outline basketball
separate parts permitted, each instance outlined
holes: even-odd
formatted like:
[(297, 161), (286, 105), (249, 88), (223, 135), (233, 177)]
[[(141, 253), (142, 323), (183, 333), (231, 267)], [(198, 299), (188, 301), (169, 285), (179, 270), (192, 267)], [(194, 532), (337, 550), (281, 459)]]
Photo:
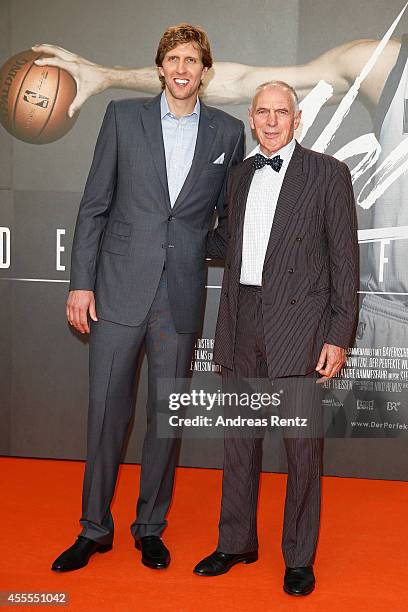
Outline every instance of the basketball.
[(76, 83), (69, 73), (64, 70), (54, 66), (38, 66), (34, 64), (34, 60), (47, 55), (29, 50), (17, 54), (8, 60), (2, 67), (0, 71), (0, 122), (7, 131), (18, 139), (33, 144), (43, 144), (55, 141), (65, 135), (75, 123), (78, 113), (71, 119), (67, 113), (68, 109), (76, 94)]

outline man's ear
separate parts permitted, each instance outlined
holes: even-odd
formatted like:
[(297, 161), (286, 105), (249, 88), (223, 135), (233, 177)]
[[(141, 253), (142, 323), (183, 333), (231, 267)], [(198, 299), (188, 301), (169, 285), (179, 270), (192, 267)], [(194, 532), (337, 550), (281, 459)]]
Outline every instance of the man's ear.
[(299, 111), (297, 111), (295, 116), (294, 123), (294, 128), (296, 131), (299, 126), (301, 120), (302, 112), (300, 109)]

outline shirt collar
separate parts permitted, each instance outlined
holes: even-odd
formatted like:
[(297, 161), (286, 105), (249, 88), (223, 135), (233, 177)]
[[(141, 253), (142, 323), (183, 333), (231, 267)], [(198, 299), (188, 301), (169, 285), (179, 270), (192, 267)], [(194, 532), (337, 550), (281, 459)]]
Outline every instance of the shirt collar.
[[(161, 119), (168, 115), (169, 115), (173, 117), (175, 116), (171, 113), (165, 93), (165, 91), (163, 91), (161, 95), (160, 105), (161, 111)], [(199, 120), (200, 114), (200, 101), (198, 97), (197, 98), (197, 100), (194, 109), (192, 113), (188, 115), (185, 116), (187, 117), (191, 117), (195, 114)]]
[[(292, 140), (279, 150), (274, 153), (271, 158), (278, 155), (282, 158), (283, 162), (289, 161), (293, 153), (296, 143), (295, 137)], [(254, 156), (258, 153), (266, 157), (268, 157), (262, 153), (259, 143), (246, 157), (245, 159)]]

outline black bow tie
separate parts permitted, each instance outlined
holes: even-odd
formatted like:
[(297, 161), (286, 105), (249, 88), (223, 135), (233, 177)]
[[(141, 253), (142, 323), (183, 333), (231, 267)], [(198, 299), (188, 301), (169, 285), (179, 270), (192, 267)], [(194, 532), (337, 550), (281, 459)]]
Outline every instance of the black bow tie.
[(282, 166), (283, 162), (282, 158), (278, 155), (272, 158), (267, 158), (262, 155), (258, 153), (254, 157), (253, 164), (256, 170), (263, 168), (265, 165), (269, 165), (277, 172), (279, 172)]

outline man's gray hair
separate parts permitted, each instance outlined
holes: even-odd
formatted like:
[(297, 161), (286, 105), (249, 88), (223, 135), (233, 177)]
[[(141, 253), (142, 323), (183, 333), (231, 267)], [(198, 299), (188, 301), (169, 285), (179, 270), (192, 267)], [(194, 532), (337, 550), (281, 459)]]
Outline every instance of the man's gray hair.
[(254, 96), (251, 104), (251, 108), (256, 97), (259, 92), (268, 87), (273, 86), (284, 88), (289, 90), (292, 96), (295, 111), (299, 111), (299, 99), (296, 90), (289, 84), (283, 81), (279, 80), (273, 80), (261, 84), (256, 88)]

